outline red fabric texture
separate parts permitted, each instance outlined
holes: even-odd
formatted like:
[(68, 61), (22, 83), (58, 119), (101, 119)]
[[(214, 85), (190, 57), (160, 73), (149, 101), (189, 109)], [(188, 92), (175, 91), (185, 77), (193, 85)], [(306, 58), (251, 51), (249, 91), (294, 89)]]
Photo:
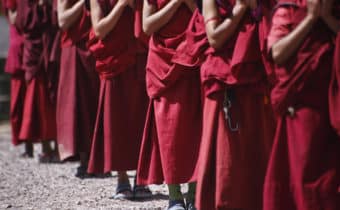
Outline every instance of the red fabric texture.
[(26, 89), (26, 85), (23, 72), (15, 74), (11, 74), (11, 93), (10, 98), (11, 96), (10, 105), (10, 119), (12, 134), (12, 141), (13, 145), (17, 145), (21, 143), (23, 141), (19, 139), (19, 138), (22, 122), (24, 102)]
[[(62, 32), (61, 39), (61, 43), (62, 47), (68, 47), (72, 45), (76, 44), (79, 42), (87, 41), (91, 27), (90, 12), (89, 12), (84, 5), (82, 14), (80, 16), (78, 21), (75, 21), (74, 25), (65, 31)], [(71, 5), (75, 4), (78, 0), (69, 0), (69, 4)]]
[[(142, 144), (137, 173), (137, 182), (140, 184), (160, 184), (164, 182), (168, 184), (174, 184), (183, 183), (195, 180), (195, 169), (200, 141), (201, 119), (201, 109), (199, 73), (197, 68), (191, 69), (181, 65), (173, 63), (172, 59), (176, 52), (177, 47), (185, 40), (185, 31), (188, 26), (192, 13), (183, 3), (179, 8), (170, 21), (158, 31), (152, 35), (149, 44), (149, 51), (146, 70), (147, 91), (151, 101), (149, 106)], [(152, 2), (158, 10), (163, 7), (170, 1), (159, 1)]]
[[(88, 169), (89, 173), (103, 173), (113, 171), (135, 170), (137, 168), (138, 158), (146, 112), (148, 100), (145, 88), (145, 64), (146, 56), (142, 52), (137, 55), (136, 45), (137, 41), (134, 35), (135, 25), (135, 13), (130, 7), (126, 7), (114, 29), (102, 41), (95, 38), (93, 32), (90, 33), (90, 49), (96, 59), (96, 67), (101, 79), (99, 101)], [(100, 6), (104, 17), (112, 10), (116, 3), (116, 0), (97, 0)]]
[[(224, 209), (263, 210), (262, 194), (266, 168), (275, 131), (275, 121), (269, 98), (270, 82), (274, 82), (273, 70), (267, 58), (266, 51), (266, 36), (269, 30), (269, 18), (271, 14), (271, 9), (274, 5), (272, 1), (259, 1), (259, 15), (255, 16), (253, 11), (248, 10), (234, 35), (219, 49), (208, 48), (205, 52), (206, 56), (201, 67), (201, 76), (205, 98), (204, 103), (202, 139), (198, 164), (198, 181), (196, 197), (196, 205), (199, 210)], [(234, 1), (217, 1), (220, 17), (223, 19), (229, 17)], [(231, 123), (234, 127), (237, 123), (240, 128), (236, 131), (232, 131), (225, 117), (223, 102), (228, 97), (231, 101), (231, 106), (229, 110), (231, 117)]]
[[(320, 19), (313, 27), (296, 53), (284, 64), (275, 68), (278, 81), (272, 92), (272, 101), (275, 111), (278, 116), (278, 124), (265, 180), (264, 195), (264, 210), (315, 210), (320, 209), (335, 210), (340, 208), (340, 200), (338, 189), (340, 182), (340, 145), (337, 137), (330, 124), (328, 105), (328, 91), (331, 75), (333, 55), (332, 44), (332, 33)], [(278, 40), (288, 34), (299, 24), (306, 14), (305, 1), (296, 1), (294, 6), (288, 5), (285, 1), (281, 1), (274, 12), (271, 31), (268, 40), (269, 47)], [(293, 115), (287, 115), (287, 107), (293, 107), (295, 111)]]
[[(134, 11), (130, 7), (126, 7), (123, 12), (118, 22), (114, 28), (103, 40), (99, 40), (95, 35), (92, 29), (90, 33), (89, 44), (89, 49), (92, 53), (96, 60), (96, 69), (99, 73), (100, 77), (108, 79), (113, 77), (127, 69), (126, 67), (130, 65), (134, 65), (136, 61), (136, 41), (134, 35)], [(117, 2), (113, 0), (97, 0), (100, 6), (103, 14), (105, 17), (110, 12)], [(120, 33), (124, 30), (124, 36)]]
[(45, 61), (46, 55), (45, 55), (43, 38), (42, 34), (45, 32), (46, 26), (49, 22), (48, 13), (48, 6), (45, 4), (39, 6), (37, 1), (27, 0), (22, 1), (17, 1), (17, 11), (16, 26), (23, 34), (24, 39), (23, 44), (23, 57), (22, 68), (25, 72), (25, 79), (27, 83), (23, 110), (22, 123), (19, 136), (19, 139), (27, 141), (37, 141), (51, 139), (55, 139), (56, 135), (55, 118), (55, 105), (52, 104), (50, 100), (48, 88), (48, 80), (46, 74)]
[(8, 9), (15, 10), (17, 6), (17, 0), (4, 0), (4, 7)]
[(97, 108), (99, 88), (99, 78), (95, 71), (95, 61), (88, 50), (85, 47), (85, 43), (79, 43), (76, 45), (62, 48), (60, 68), (60, 75), (57, 99), (57, 137), (60, 156), (61, 159), (65, 159), (76, 155), (80, 153), (89, 153), (90, 150)]
[[(268, 159), (271, 147), (275, 126), (273, 116), (270, 112), (271, 108), (269, 101), (264, 101), (266, 94), (253, 88), (253, 85), (239, 87), (234, 89), (235, 98), (231, 108), (232, 124), (238, 123), (240, 130), (236, 132), (231, 131), (225, 118), (225, 114), (223, 110), (224, 93), (220, 92), (216, 93), (214, 98), (205, 97), (203, 117), (203, 127), (202, 140), (199, 163), (199, 172), (196, 199), (198, 209), (231, 209), (254, 210), (262, 210), (262, 199), (263, 183)], [(256, 126), (253, 125), (256, 120)]]
[(9, 27), (9, 46), (8, 53), (5, 66), (5, 72), (11, 74), (15, 74), (19, 73), (23, 71), (22, 67), (23, 51), (23, 38), (21, 33), (17, 30), (15, 26), (11, 25)]
[(26, 141), (35, 142), (43, 140), (50, 140), (56, 138), (56, 133), (55, 110), (55, 105), (51, 104), (48, 93), (47, 88), (46, 75), (44, 71), (39, 71), (35, 77), (27, 84), (26, 89), (24, 104), (23, 112), (21, 129), (20, 130), (19, 139)]
[(138, 81), (138, 73), (135, 66), (130, 66), (122, 73), (110, 79), (101, 79), (99, 101), (90, 158), (88, 169), (89, 173), (100, 173), (114, 171), (134, 170), (137, 168), (138, 158), (146, 112), (148, 99), (145, 90), (145, 83)]
[(138, 170), (138, 184), (162, 184), (164, 181), (168, 184), (175, 184), (191, 182), (196, 180), (195, 168), (197, 160), (199, 147), (201, 130), (201, 113), (200, 100), (201, 94), (199, 86), (200, 82), (198, 73), (192, 70), (191, 73), (178, 80), (175, 85), (162, 93), (162, 96), (151, 100), (149, 105), (142, 144)]
[[(256, 21), (249, 9), (241, 22), (240, 26), (234, 36), (231, 37), (220, 50), (214, 50), (213, 48), (209, 48), (206, 52), (207, 56), (206, 61), (202, 64), (201, 73), (202, 80), (206, 95), (208, 95), (223, 89), (223, 86), (219, 86), (210, 83), (211, 80), (216, 79), (228, 85), (239, 85), (252, 83), (256, 83), (265, 78), (271, 82), (275, 81), (272, 68), (266, 57), (266, 34), (268, 34), (269, 26), (269, 19), (273, 5), (273, 1), (260, 1), (261, 13), (260, 20)], [(221, 19), (230, 17), (232, 5), (234, 5), (233, 1), (224, 0), (218, 2)]]
[(334, 61), (332, 75), (329, 92), (329, 105), (330, 119), (332, 127), (336, 130), (336, 131), (339, 137), (340, 135), (340, 35), (338, 32), (337, 38), (335, 44), (335, 49), (333, 61)]

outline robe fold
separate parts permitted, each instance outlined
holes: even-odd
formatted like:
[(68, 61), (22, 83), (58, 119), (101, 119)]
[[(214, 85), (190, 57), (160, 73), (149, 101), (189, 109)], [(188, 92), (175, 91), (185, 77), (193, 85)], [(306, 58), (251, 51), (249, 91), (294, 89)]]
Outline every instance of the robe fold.
[[(137, 23), (135, 19), (136, 11), (127, 6), (124, 10), (115, 26), (103, 40), (97, 38), (92, 29), (90, 33), (89, 48), (96, 60), (96, 69), (100, 78), (100, 83), (99, 100), (89, 163), (88, 170), (89, 173), (104, 173), (112, 171), (116, 171), (137, 170), (137, 165), (148, 100), (145, 88), (145, 50), (136, 46), (142, 47), (142, 41), (138, 41), (134, 35), (137, 33), (135, 24), (141, 24), (141, 22)], [(101, 11), (105, 18), (118, 2), (114, 0), (98, 0)], [(136, 6), (140, 8), (141, 6), (139, 1)]]
[[(275, 82), (275, 78), (271, 65), (266, 56), (266, 35), (269, 29), (269, 20), (271, 13), (271, 9), (274, 5), (272, 1), (258, 1), (258, 8), (252, 11), (248, 9), (235, 32), (220, 49), (216, 50), (204, 44), (203, 30), (205, 26), (203, 18), (197, 14), (196, 25), (189, 34), (187, 42), (197, 43), (191, 47), (186, 47), (189, 60), (181, 59), (187, 65), (201, 63), (201, 79), (204, 98), (202, 140), (197, 168), (198, 180), (196, 196), (196, 207), (203, 210), (224, 209), (262, 210), (262, 192), (266, 169), (275, 130), (275, 121), (270, 102), (269, 96), (271, 84)], [(216, 2), (221, 20), (230, 16), (235, 1), (220, 0)], [(225, 107), (228, 102), (230, 107)], [(228, 113), (224, 112), (227, 108)]]
[[(277, 129), (266, 175), (264, 190), (264, 210), (317, 210), (321, 209), (328, 210), (340, 209), (340, 199), (338, 189), (340, 181), (339, 165), (340, 155), (340, 141), (330, 124), (329, 116), (328, 95), (333, 59), (333, 33), (322, 20), (318, 20), (307, 35), (295, 54), (290, 57), (284, 64), (274, 67), (278, 82), (274, 87), (271, 94), (273, 107), (278, 119)], [(268, 50), (277, 41), (291, 32), (303, 19), (306, 15), (306, 1), (287, 1), (283, 0), (278, 3), (274, 12), (271, 29), (268, 38)], [(340, 10), (336, 11), (338, 15)]]
[(24, 70), (26, 83), (26, 88), (22, 123), (19, 137), (20, 139), (34, 141), (55, 139), (56, 135), (55, 114), (55, 105), (52, 104), (50, 100), (48, 88), (48, 80), (46, 74), (46, 70), (44, 65), (45, 61), (43, 35), (49, 22), (47, 6), (46, 4), (40, 5), (34, 0), (23, 0), (21, 1), (17, 1), (17, 9), (16, 26), (23, 34), (24, 39), (23, 44), (23, 54), (22, 69)]
[[(95, 60), (88, 49), (86, 45), (88, 38), (91, 25), (90, 14), (83, 6), (83, 10), (78, 20), (66, 30), (61, 33), (61, 49), (60, 66), (59, 81), (57, 95), (57, 131), (58, 145), (60, 157), (63, 160), (82, 153), (84, 155), (89, 154), (91, 146), (92, 139), (98, 100), (99, 84), (99, 79), (95, 71)], [(69, 1), (70, 6), (77, 1)]]
[(331, 82), (329, 92), (329, 105), (330, 119), (332, 127), (336, 130), (336, 131), (339, 137), (340, 135), (340, 33), (338, 33), (337, 38), (335, 44), (335, 49), (333, 61), (334, 62), (333, 66)]
[[(147, 90), (150, 100), (144, 132), (137, 173), (137, 182), (140, 184), (160, 184), (164, 182), (168, 184), (177, 184), (195, 181), (195, 168), (197, 160), (201, 134), (201, 101), (199, 73), (199, 68), (189, 68), (171, 61), (176, 54), (177, 47), (185, 40), (185, 33), (193, 13), (183, 4), (176, 12), (170, 21), (151, 36), (149, 44), (149, 50), (146, 71), (146, 78)], [(170, 1), (166, 0), (155, 0), (149, 2), (159, 9), (165, 6)]]

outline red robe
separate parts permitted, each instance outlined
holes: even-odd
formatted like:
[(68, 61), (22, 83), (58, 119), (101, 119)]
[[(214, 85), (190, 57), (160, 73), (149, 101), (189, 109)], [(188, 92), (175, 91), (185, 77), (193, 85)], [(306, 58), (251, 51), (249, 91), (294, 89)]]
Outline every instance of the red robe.
[(340, 33), (338, 33), (337, 38), (335, 44), (335, 49), (333, 61), (334, 62), (333, 67), (331, 82), (329, 92), (329, 108), (331, 124), (336, 131), (339, 137), (340, 135)]
[(25, 97), (22, 123), (19, 138), (23, 140), (37, 141), (40, 140), (55, 139), (56, 135), (55, 114), (55, 106), (51, 103), (47, 86), (48, 84), (44, 62), (45, 55), (44, 54), (44, 47), (42, 35), (49, 21), (46, 11), (46, 5), (40, 6), (36, 0), (21, 0), (17, 2), (17, 12), (16, 25), (19, 30), (23, 32), (24, 36), (23, 59), (23, 65), (22, 67), (25, 72), (25, 78), (27, 83)]
[[(168, 184), (176, 184), (190, 182), (195, 180), (194, 171), (197, 160), (201, 134), (201, 109), (199, 72), (198, 68), (190, 68), (174, 63), (172, 60), (176, 53), (176, 49), (185, 39), (185, 31), (192, 16), (192, 13), (183, 3), (170, 21), (157, 32), (151, 36), (146, 71), (147, 90), (150, 100), (142, 144), (137, 173), (137, 180), (139, 184), (160, 184), (164, 182)], [(170, 1), (166, 0), (156, 0), (148, 2), (155, 5), (159, 9), (165, 6)]]
[[(248, 10), (235, 33), (224, 45), (221, 49), (217, 50), (210, 48), (205, 51), (206, 57), (203, 61), (201, 68), (201, 75), (204, 97), (203, 123), (202, 140), (198, 165), (198, 180), (196, 198), (196, 205), (199, 210), (221, 209), (262, 210), (262, 191), (267, 163), (271, 149), (275, 128), (275, 122), (269, 98), (270, 85), (269, 80), (273, 80), (272, 72), (265, 55), (265, 37), (268, 31), (268, 26), (271, 8), (273, 4), (267, 1), (259, 1), (259, 7), (253, 11)], [(222, 20), (230, 15), (234, 1), (217, 1), (220, 16)], [(195, 54), (198, 50), (194, 47), (188, 47), (191, 54), (196, 55), (198, 59), (192, 59), (193, 63), (202, 62), (201, 53)], [(204, 21), (198, 17), (195, 29), (204, 28)], [(231, 105), (228, 109), (230, 122), (226, 119), (225, 104), (229, 100)], [(197, 48), (202, 50), (206, 47), (201, 43), (202, 48)], [(194, 33), (199, 34), (196, 29)]]
[[(135, 170), (137, 167), (139, 152), (148, 101), (145, 89), (144, 70), (143, 66), (145, 55), (145, 50), (140, 50), (141, 59), (138, 64), (137, 47), (137, 41), (134, 35), (135, 11), (129, 7), (126, 7), (113, 30), (102, 40), (97, 39), (91, 30), (89, 43), (90, 49), (96, 59), (96, 68), (100, 77), (100, 93), (95, 127), (88, 169), (89, 173), (101, 173), (115, 171)], [(98, 0), (103, 16), (107, 15), (115, 5), (117, 1), (113, 0)]]
[[(21, 130), (23, 107), (25, 95), (26, 87), (24, 79), (24, 72), (22, 68), (23, 39), (22, 35), (14, 25), (10, 25), (9, 30), (10, 36), (9, 45), (9, 49), (7, 58), (5, 66), (5, 72), (11, 74), (11, 89), (10, 112), (10, 118), (12, 133), (12, 144), (17, 145), (21, 142), (19, 138), (20, 128)], [(16, 0), (5, 0), (2, 2), (6, 13), (8, 9), (16, 10)]]
[[(328, 105), (328, 89), (330, 81), (333, 57), (333, 34), (322, 20), (318, 20), (302, 43), (297, 52), (282, 65), (275, 67), (278, 82), (271, 93), (274, 110), (278, 117), (278, 123), (265, 181), (264, 194), (264, 210), (336, 210), (340, 209), (340, 196), (337, 191), (340, 183), (340, 141), (330, 124)], [(281, 1), (276, 8), (272, 21), (272, 25), (268, 40), (268, 50), (278, 40), (290, 33), (303, 19), (306, 15), (306, 1)], [(336, 14), (339, 14), (339, 9)]]
[[(61, 48), (60, 68), (58, 89), (57, 96), (57, 138), (60, 157), (62, 160), (76, 155), (80, 153), (89, 154), (93, 132), (98, 101), (99, 83), (99, 79), (95, 71), (95, 62), (94, 58), (91, 54), (86, 45), (91, 27), (91, 23), (89, 11), (84, 7), (81, 16), (68, 30), (62, 32), (61, 39)], [(71, 6), (76, 0), (68, 2)]]

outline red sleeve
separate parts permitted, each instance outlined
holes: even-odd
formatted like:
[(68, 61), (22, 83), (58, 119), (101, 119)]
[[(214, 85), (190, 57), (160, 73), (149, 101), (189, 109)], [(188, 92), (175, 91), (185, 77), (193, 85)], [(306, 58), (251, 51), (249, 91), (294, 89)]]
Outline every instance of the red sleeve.
[(5, 7), (12, 10), (15, 10), (17, 6), (17, 4), (16, 0), (7, 0), (5, 1), (6, 3)]
[(279, 7), (275, 12), (272, 19), (272, 23), (270, 31), (268, 37), (267, 41), (268, 49), (270, 50), (273, 44), (288, 34), (293, 30), (293, 20), (295, 9), (292, 7)]

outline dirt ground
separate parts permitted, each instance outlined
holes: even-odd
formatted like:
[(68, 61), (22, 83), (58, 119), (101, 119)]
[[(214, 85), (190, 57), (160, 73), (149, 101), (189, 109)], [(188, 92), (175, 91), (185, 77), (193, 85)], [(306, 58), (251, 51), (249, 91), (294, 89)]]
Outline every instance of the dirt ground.
[[(150, 186), (154, 195), (152, 199), (141, 201), (122, 201), (111, 199), (116, 187), (116, 177), (114, 172), (112, 177), (100, 179), (98, 178), (84, 179), (82, 180), (74, 177), (73, 175), (78, 164), (77, 162), (68, 162), (60, 164), (39, 164), (37, 160), (37, 155), (40, 151), (39, 145), (35, 146), (35, 159), (23, 159), (18, 156), (24, 151), (23, 146), (14, 147), (10, 142), (10, 127), (8, 123), (0, 122), (0, 209), (45, 209), (95, 209), (140, 210), (159, 210), (164, 209), (167, 205), (167, 193), (165, 185), (157, 186)], [(133, 183), (134, 172), (130, 172), (130, 181)]]

